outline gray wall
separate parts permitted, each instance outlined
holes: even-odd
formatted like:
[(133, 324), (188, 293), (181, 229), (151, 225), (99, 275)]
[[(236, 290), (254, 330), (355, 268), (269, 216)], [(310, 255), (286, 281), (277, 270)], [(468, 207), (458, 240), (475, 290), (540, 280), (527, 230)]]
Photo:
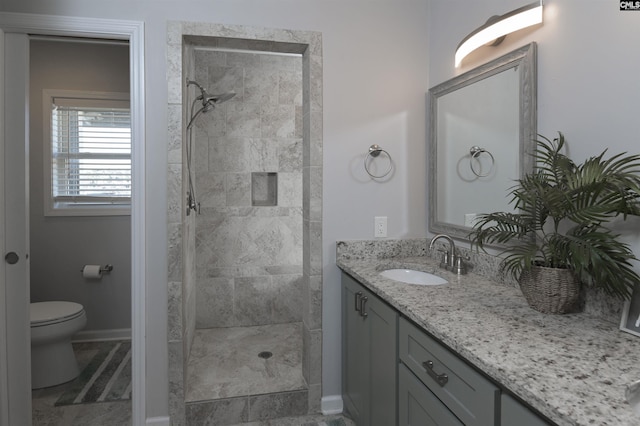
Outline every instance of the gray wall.
[[(237, 92), (234, 98), (198, 118), (194, 131), (194, 155), (197, 193), (202, 204), (202, 214), (197, 216), (196, 241), (197, 271), (196, 328), (245, 326), (297, 322), (302, 319), (302, 57), (256, 53), (195, 50), (195, 80), (206, 86), (210, 93)], [(251, 186), (254, 172), (272, 172), (277, 174), (277, 198), (275, 206), (252, 206), (252, 193), (260, 201), (268, 198), (264, 188)]]
[[(31, 297), (32, 302), (52, 300), (74, 301), (83, 305), (87, 314), (87, 325), (85, 331), (100, 331), (131, 328), (131, 245), (130, 216), (82, 217), (78, 216), (58, 217), (44, 217), (44, 201), (42, 105), (43, 89), (86, 90), (112, 92), (129, 92), (129, 49), (127, 45), (94, 44), (35, 40), (31, 42), (30, 60), (30, 197)], [(114, 270), (99, 281), (88, 281), (83, 278), (80, 271), (84, 264), (108, 264), (114, 265)]]

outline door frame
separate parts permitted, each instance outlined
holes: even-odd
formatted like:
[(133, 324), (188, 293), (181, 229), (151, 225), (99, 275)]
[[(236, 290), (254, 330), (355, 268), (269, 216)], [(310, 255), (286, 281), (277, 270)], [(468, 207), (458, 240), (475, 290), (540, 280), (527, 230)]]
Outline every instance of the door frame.
[[(146, 213), (145, 196), (145, 144), (144, 37), (144, 22), (132, 21), (0, 12), (0, 54), (2, 58), (0, 64), (4, 67), (4, 34), (9, 33), (116, 39), (128, 40), (130, 56), (130, 93), (132, 128), (132, 197), (131, 201), (132, 311), (132, 425), (142, 425), (146, 423), (146, 384), (145, 380), (146, 312), (146, 240), (145, 217)], [(4, 373), (10, 368), (5, 355), (0, 353), (0, 377), (5, 377)], [(6, 342), (6, 318), (0, 314), (0, 340)], [(4, 78), (0, 82), (0, 105), (5, 103)], [(0, 294), (4, 294), (6, 284), (3, 275), (0, 279)], [(5, 147), (4, 133), (0, 132), (0, 148)], [(3, 397), (0, 406), (3, 410), (8, 409), (8, 404)], [(9, 419), (4, 413), (0, 418), (0, 426)], [(6, 312), (6, 306), (1, 306), (0, 312)], [(4, 304), (12, 303), (5, 298)], [(0, 395), (7, 395), (3, 391)]]

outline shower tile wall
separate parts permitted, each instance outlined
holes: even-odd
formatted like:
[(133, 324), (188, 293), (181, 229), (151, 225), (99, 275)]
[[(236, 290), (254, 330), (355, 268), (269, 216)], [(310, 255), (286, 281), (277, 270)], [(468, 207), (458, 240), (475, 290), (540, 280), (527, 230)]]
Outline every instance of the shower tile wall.
[[(236, 91), (235, 97), (198, 118), (194, 133), (196, 188), (201, 207), (196, 226), (196, 328), (261, 325), (302, 321), (303, 294), (302, 175), (303, 166), (302, 119), (302, 56), (195, 49), (195, 80), (201, 82), (213, 94)], [(277, 173), (277, 206), (252, 206), (251, 172)]]

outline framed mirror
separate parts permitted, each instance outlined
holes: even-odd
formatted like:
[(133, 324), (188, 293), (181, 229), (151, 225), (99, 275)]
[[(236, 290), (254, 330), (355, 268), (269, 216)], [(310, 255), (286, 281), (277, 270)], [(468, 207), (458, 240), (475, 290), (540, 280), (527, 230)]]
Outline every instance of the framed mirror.
[(453, 237), (467, 239), (477, 214), (513, 210), (507, 193), (517, 180), (533, 168), (532, 152), (535, 147), (537, 112), (536, 44), (532, 43), (429, 89), (428, 95), (429, 113), (429, 230), (433, 233), (445, 233)]

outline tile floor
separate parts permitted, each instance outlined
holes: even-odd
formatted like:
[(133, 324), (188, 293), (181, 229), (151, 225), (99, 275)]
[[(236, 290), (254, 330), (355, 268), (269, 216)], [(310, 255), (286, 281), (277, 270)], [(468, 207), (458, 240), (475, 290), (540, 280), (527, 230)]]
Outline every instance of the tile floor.
[[(306, 385), (302, 376), (301, 357), (301, 326), (297, 323), (290, 324), (219, 329), (196, 330), (189, 365), (189, 381), (187, 396), (191, 401), (230, 398), (268, 393), (295, 393), (304, 389)], [(32, 391), (33, 415), (33, 426), (127, 426), (131, 424), (131, 401), (74, 405), (55, 407), (55, 402), (70, 384), (64, 384), (54, 387)], [(326, 416), (312, 415), (239, 423), (234, 426), (356, 426), (351, 420), (341, 415)], [(85, 343), (75, 347), (80, 369), (84, 367), (96, 352)], [(269, 359), (261, 358), (258, 353), (267, 351), (273, 353)], [(203, 420), (202, 424), (219, 424), (216, 420), (212, 422)]]
[[(107, 402), (61, 406), (57, 407), (54, 405), (57, 400), (69, 387), (73, 385), (73, 381), (60, 385), (32, 391), (32, 418), (33, 426), (120, 426), (131, 425), (131, 401)], [(73, 344), (80, 370), (84, 368), (97, 352), (97, 348), (90, 343)]]

